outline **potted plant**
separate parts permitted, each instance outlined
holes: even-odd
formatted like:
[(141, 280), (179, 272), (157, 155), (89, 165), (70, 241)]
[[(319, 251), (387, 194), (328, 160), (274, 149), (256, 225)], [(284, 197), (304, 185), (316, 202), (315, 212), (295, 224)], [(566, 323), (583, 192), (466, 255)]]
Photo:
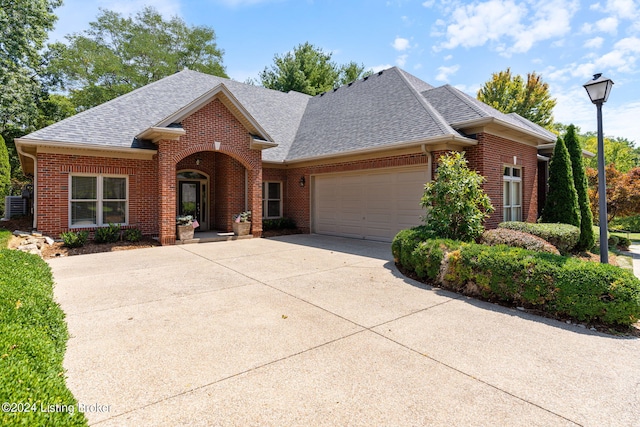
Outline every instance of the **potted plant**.
[(193, 218), (191, 215), (187, 215), (183, 216), (178, 216), (176, 219), (176, 232), (178, 240), (182, 240), (181, 241), (193, 239), (194, 235), (194, 231)]
[(240, 236), (244, 236), (249, 234), (251, 226), (251, 211), (246, 211), (240, 213), (233, 216), (234, 221), (233, 224), (233, 231), (235, 235)]

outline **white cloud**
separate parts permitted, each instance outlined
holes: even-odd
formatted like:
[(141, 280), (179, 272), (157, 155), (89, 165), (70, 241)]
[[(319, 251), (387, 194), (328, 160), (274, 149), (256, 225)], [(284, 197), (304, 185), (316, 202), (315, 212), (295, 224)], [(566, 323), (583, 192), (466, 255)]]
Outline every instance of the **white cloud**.
[(422, 4), (423, 7), (430, 8), (434, 5), (435, 1), (436, 0), (426, 0), (428, 1), (424, 1)]
[(586, 48), (591, 49), (599, 49), (602, 45), (604, 41), (605, 40), (601, 37), (597, 37), (590, 39), (586, 40), (583, 46)]
[(624, 19), (633, 19), (638, 15), (640, 6), (637, 1), (631, 0), (608, 0), (606, 9), (614, 14), (618, 17)]
[(458, 65), (454, 65), (449, 67), (443, 67), (445, 66), (438, 67), (438, 73), (436, 77), (434, 78), (438, 81), (447, 82), (449, 81), (449, 76), (456, 73), (459, 70), (460, 66)]
[(393, 48), (398, 51), (403, 51), (407, 50), (410, 46), (410, 43), (408, 39), (400, 37), (396, 37), (392, 45)]
[(453, 55), (448, 55), (443, 58), (446, 61), (448, 61), (452, 59), (453, 57)]
[(396, 59), (396, 63), (400, 68), (404, 67), (408, 58), (408, 54), (404, 54), (399, 56)]
[(389, 64), (382, 64), (373, 66), (370, 67), (373, 72), (376, 73), (380, 71), (388, 69), (393, 67), (393, 65)]
[(614, 17), (608, 17), (597, 21), (595, 24), (596, 29), (601, 32), (615, 34), (617, 30), (618, 24), (618, 19)]

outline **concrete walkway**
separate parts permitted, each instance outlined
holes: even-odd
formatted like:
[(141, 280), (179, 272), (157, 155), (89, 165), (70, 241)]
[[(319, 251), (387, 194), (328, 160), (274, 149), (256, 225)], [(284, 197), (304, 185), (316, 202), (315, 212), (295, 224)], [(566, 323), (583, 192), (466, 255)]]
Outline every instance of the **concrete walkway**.
[(640, 277), (640, 245), (630, 245), (629, 250), (629, 252), (633, 259), (633, 267), (634, 273), (639, 279)]
[(68, 385), (83, 407), (92, 425), (105, 426), (337, 426), (577, 426), (640, 426), (640, 340), (600, 334), (580, 327), (465, 298), (451, 293), (426, 287), (399, 274), (391, 260), (389, 244), (319, 236), (297, 235), (275, 238), (164, 247), (70, 257), (50, 261), (57, 284), (54, 294), (66, 313), (71, 336), (64, 363), (68, 376)]

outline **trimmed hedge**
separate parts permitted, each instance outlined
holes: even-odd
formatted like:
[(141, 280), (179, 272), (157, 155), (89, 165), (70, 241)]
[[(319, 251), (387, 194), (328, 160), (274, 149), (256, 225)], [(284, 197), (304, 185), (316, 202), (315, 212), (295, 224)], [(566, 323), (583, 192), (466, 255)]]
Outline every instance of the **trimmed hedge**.
[(546, 253), (536, 252), (504, 245), (490, 246), (439, 239), (420, 240), (421, 230), (402, 230), (394, 240), (392, 246), (394, 258), (403, 267), (422, 278), (427, 278), (439, 286), (471, 296), (542, 310), (559, 317), (569, 317), (582, 322), (601, 322), (612, 325), (629, 325), (640, 319), (640, 280), (631, 273), (617, 267)]
[[(63, 360), (68, 334), (63, 312), (53, 298), (53, 281), (49, 267), (39, 256), (2, 248), (0, 257), (0, 402), (19, 405), (6, 407), (0, 413), (0, 425), (86, 426), (87, 422), (83, 414), (78, 411), (76, 400), (65, 384)], [(60, 412), (45, 412), (51, 405), (60, 405)]]
[(545, 240), (541, 238), (528, 233), (518, 231), (504, 228), (497, 228), (499, 229), (488, 230), (484, 232), (481, 239), (481, 243), (491, 246), (502, 244), (512, 247), (518, 247), (538, 252), (545, 252), (558, 255), (560, 254), (557, 248)]
[(268, 219), (263, 219), (262, 225), (263, 227), (263, 231), (277, 230), (288, 229), (295, 229), (296, 225), (295, 221), (291, 218), (285, 217), (280, 218)]
[(568, 224), (546, 223), (507, 222), (498, 224), (498, 228), (502, 228), (520, 231), (539, 237), (555, 246), (562, 254), (570, 253), (575, 247), (578, 242), (580, 235), (580, 228)]

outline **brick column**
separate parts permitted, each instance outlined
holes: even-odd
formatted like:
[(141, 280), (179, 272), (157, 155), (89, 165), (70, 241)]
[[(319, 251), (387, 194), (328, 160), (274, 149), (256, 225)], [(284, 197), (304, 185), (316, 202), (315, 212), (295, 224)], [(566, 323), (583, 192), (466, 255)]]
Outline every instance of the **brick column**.
[(254, 237), (262, 237), (262, 168), (256, 168), (258, 169), (248, 170), (248, 202), (249, 208), (252, 212), (252, 227), (251, 232)]
[(176, 213), (176, 165), (174, 161), (170, 147), (173, 141), (165, 140), (158, 141), (158, 185), (159, 207), (158, 211), (159, 215), (159, 240), (161, 245), (170, 245), (175, 244), (176, 238), (176, 227), (175, 223)]

